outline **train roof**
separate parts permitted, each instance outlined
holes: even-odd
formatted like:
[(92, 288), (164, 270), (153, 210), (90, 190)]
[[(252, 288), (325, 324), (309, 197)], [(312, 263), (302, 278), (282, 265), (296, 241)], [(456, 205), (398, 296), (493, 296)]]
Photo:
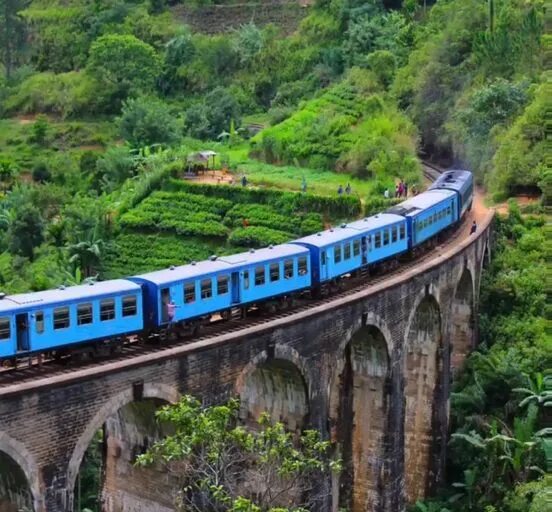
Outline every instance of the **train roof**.
[(275, 259), (299, 255), (308, 253), (308, 249), (289, 243), (287, 244), (282, 244), (269, 247), (236, 254), (220, 257), (221, 260), (233, 264), (240, 264), (247, 265)]
[(193, 279), (198, 277), (223, 271), (232, 271), (239, 268), (253, 264), (296, 255), (305, 254), (309, 251), (291, 244), (282, 244), (266, 248), (230, 255), (217, 257), (212, 259), (174, 267), (132, 277), (132, 279), (144, 280), (158, 285), (162, 285), (189, 279)]
[(375, 215), (356, 221), (347, 224), (347, 226), (353, 229), (360, 231), (369, 231), (397, 223), (403, 221), (404, 223), (404, 218), (398, 215), (389, 213), (380, 213)]
[(429, 190), (440, 189), (448, 189), (461, 191), (465, 188), (467, 184), (471, 183), (473, 179), (472, 173), (470, 171), (462, 170), (448, 170), (441, 174), (437, 180), (430, 186)]
[(432, 207), (447, 199), (455, 197), (456, 193), (452, 191), (441, 189), (427, 191), (400, 203), (387, 210), (386, 212), (403, 216), (414, 216), (424, 210)]
[(311, 245), (317, 247), (325, 247), (348, 239), (357, 236), (362, 232), (367, 232), (405, 220), (398, 215), (382, 213), (349, 223), (318, 233), (301, 238), (292, 242), (295, 243)]
[(127, 292), (139, 291), (140, 287), (136, 283), (123, 279), (117, 279), (106, 281), (96, 282), (88, 284), (65, 287), (61, 287), (57, 289), (25, 293), (6, 296), (0, 301), (0, 313), (8, 311), (28, 309), (37, 306), (45, 306), (77, 301), (83, 301), (104, 296), (114, 295)]

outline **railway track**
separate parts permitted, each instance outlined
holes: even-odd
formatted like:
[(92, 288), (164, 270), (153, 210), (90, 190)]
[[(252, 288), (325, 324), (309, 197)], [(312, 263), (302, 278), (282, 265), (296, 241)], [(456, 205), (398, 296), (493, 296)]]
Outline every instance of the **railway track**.
[[(217, 336), (233, 333), (244, 329), (269, 323), (275, 320), (282, 319), (311, 308), (328, 304), (335, 300), (378, 285), (391, 277), (395, 277), (412, 269), (424, 262), (429, 261), (436, 255), (431, 250), (417, 258), (402, 263), (396, 269), (369, 276), (365, 273), (359, 277), (351, 278), (344, 289), (327, 297), (316, 299), (299, 299), (295, 307), (269, 315), (264, 315), (254, 312), (246, 318), (239, 318), (235, 315), (228, 321), (216, 320), (202, 330), (200, 336), (193, 337), (189, 336), (157, 343), (139, 343), (135, 341), (126, 342), (120, 352), (109, 357), (80, 362), (71, 361), (67, 359), (60, 361), (48, 360), (39, 365), (36, 358), (16, 368), (7, 368), (0, 370), (0, 388), (11, 385), (19, 384), (41, 378), (72, 373), (80, 370), (125, 360), (140, 355), (159, 352), (175, 346), (205, 341)], [(441, 252), (452, 246), (456, 241), (466, 230), (468, 217), (436, 248)], [(423, 161), (424, 175), (433, 182), (442, 171), (438, 168)]]

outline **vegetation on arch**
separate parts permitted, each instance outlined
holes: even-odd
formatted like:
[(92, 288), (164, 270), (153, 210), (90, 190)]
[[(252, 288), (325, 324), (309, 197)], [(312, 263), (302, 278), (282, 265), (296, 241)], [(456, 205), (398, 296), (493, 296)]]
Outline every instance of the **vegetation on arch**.
[(260, 416), (256, 429), (247, 429), (240, 424), (239, 417), (240, 406), (238, 401), (234, 399), (223, 405), (203, 407), (197, 399), (187, 395), (174, 405), (165, 406), (156, 413), (157, 419), (175, 430), (173, 434), (156, 443), (144, 454), (139, 456), (136, 463), (140, 466), (147, 466), (155, 463), (164, 467), (177, 484), (178, 492), (175, 498), (175, 504), (179, 510), (226, 512), (305, 512), (316, 510), (317, 503), (325, 497), (322, 482), (333, 473), (341, 470), (340, 462), (331, 456), (332, 447), (330, 442), (322, 440), (318, 430), (305, 430), (299, 435), (288, 432), (282, 422), (272, 423), (267, 413)]

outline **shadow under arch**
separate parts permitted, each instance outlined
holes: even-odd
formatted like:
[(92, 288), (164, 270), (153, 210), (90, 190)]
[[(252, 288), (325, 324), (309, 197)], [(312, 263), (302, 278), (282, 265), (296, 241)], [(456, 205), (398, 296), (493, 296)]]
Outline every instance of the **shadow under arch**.
[(251, 427), (255, 427), (257, 419), (263, 412), (267, 412), (273, 421), (282, 421), (290, 431), (298, 433), (308, 424), (310, 411), (310, 384), (311, 380), (305, 362), (295, 349), (282, 345), (275, 345), (274, 354), (270, 356), (267, 351), (263, 351), (253, 358), (244, 368), (238, 377), (235, 384), (235, 392), (240, 398), (240, 417), (242, 421)]
[(462, 270), (455, 287), (451, 305), (450, 328), (450, 365), (453, 377), (462, 366), (467, 356), (474, 347), (475, 298), (474, 281), (472, 272), (466, 265)]
[(405, 489), (407, 502), (411, 504), (425, 496), (437, 478), (433, 455), (441, 450), (441, 437), (439, 425), (442, 421), (441, 397), (443, 386), (442, 376), (443, 372), (442, 357), (443, 340), (442, 333), (442, 314), (437, 297), (431, 293), (431, 286), (418, 295), (411, 313), (407, 328), (403, 356), (405, 406), (404, 425), (405, 461)]
[(0, 452), (5, 454), (19, 467), (26, 479), (27, 483), (32, 499), (34, 512), (42, 512), (45, 510), (43, 501), (38, 467), (34, 458), (22, 443), (14, 439), (4, 432), (0, 432)]
[[(134, 401), (133, 389), (130, 386), (128, 389), (110, 398), (100, 409), (89, 423), (76, 444), (68, 465), (66, 481), (66, 488), (68, 491), (68, 495), (72, 500), (76, 480), (83, 458), (88, 447), (91, 443), (96, 433), (105, 423), (109, 418), (124, 406)], [(179, 391), (169, 386), (161, 384), (144, 383), (142, 399), (158, 399), (170, 403), (176, 403), (180, 397)]]
[(380, 327), (372, 324), (361, 325), (352, 335), (343, 348), (343, 358), (338, 366), (331, 392), (330, 414), (333, 425), (332, 438), (338, 442), (341, 457), (344, 463), (344, 469), (339, 479), (339, 506), (358, 512), (366, 510), (375, 510), (380, 507), (384, 483), (385, 450), (390, 388), (389, 383), (391, 366), (389, 348), (391, 344), (389, 331), (383, 322), (378, 322), (387, 333), (387, 337)]

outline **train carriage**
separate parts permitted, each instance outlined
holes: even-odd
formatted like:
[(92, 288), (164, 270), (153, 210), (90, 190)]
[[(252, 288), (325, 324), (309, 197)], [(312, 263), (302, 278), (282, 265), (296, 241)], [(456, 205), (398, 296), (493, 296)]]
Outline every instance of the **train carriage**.
[(459, 220), (458, 201), (457, 194), (452, 191), (439, 189), (425, 192), (400, 203), (387, 210), (387, 213), (403, 216), (407, 222), (407, 228), (409, 236), (409, 249), (420, 245), (454, 224)]
[(163, 327), (169, 323), (167, 304), (172, 301), (175, 307), (174, 322), (183, 322), (220, 312), (288, 294), (310, 287), (310, 266), (308, 260), (308, 250), (289, 244), (284, 244), (271, 247), (228, 256), (214, 257), (207, 261), (198, 262), (128, 278), (142, 287), (144, 294), (146, 325), (151, 328)]
[(0, 300), (0, 358), (8, 358), (38, 352), (47, 352), (92, 341), (106, 340), (140, 331), (143, 327), (142, 306), (142, 298), (139, 285), (126, 280), (120, 279), (39, 292), (6, 296)]
[(457, 209), (458, 211), (458, 218), (462, 218), (466, 211), (470, 210), (472, 206), (473, 196), (473, 176), (471, 172), (463, 170), (450, 170), (445, 172), (430, 186), (429, 190), (441, 189), (450, 190), (456, 192), (458, 197)]
[(319, 285), (355, 271), (363, 267), (395, 256), (407, 250), (406, 223), (405, 219), (397, 215), (380, 214), (331, 229), (293, 241), (292, 243), (306, 247), (310, 250), (313, 276), (313, 282)]

